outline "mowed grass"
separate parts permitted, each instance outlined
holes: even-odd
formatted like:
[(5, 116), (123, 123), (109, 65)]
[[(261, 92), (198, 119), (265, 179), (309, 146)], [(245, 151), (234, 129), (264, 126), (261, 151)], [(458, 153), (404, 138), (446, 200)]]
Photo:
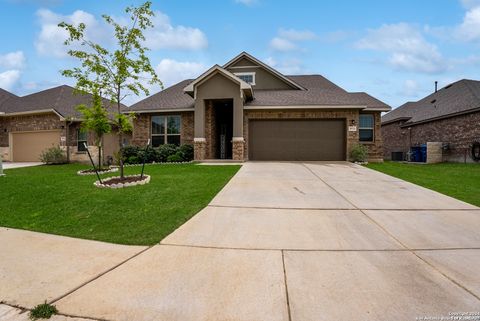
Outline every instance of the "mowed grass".
[(367, 167), (416, 184), (450, 196), (480, 207), (480, 164), (464, 164), (452, 163), (430, 164), (411, 164), (392, 162), (386, 162), (382, 163), (372, 163), (367, 165)]
[[(151, 245), (157, 243), (206, 206), (239, 169), (238, 165), (218, 166), (203, 166), (191, 164), (149, 165), (145, 167), (145, 173), (151, 176), (151, 182), (146, 185), (113, 190), (94, 187), (93, 182), (97, 180), (96, 176), (77, 176), (77, 170), (88, 168), (86, 165), (70, 164), (69, 165), (43, 166), (5, 170), (6, 176), (0, 178), (0, 226), (29, 230), (122, 244)], [(139, 174), (142, 167), (128, 167), (125, 174)], [(101, 177), (115, 176), (119, 173), (109, 173)]]

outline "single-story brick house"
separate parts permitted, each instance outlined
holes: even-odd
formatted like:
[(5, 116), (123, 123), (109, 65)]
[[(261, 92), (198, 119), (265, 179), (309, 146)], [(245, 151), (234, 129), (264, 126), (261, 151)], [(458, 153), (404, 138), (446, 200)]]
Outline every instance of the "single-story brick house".
[(168, 143), (194, 143), (195, 160), (215, 159), (252, 160), (348, 160), (353, 145), (360, 143), (369, 147), (369, 161), (383, 161), (381, 125), (381, 112), (390, 111), (390, 106), (363, 92), (348, 92), (320, 75), (306, 75), (286, 76), (247, 53), (243, 52), (222, 66), (215, 65), (195, 79), (185, 80), (139, 102), (126, 109), (137, 113), (132, 138), (132, 144), (145, 145), (150, 138), (153, 146)]
[(386, 114), (382, 118), (382, 132), (384, 140), (384, 157), (389, 160), (401, 156), (406, 157), (411, 148), (424, 145), (428, 142), (435, 142), (442, 143), (441, 157), (443, 161), (472, 162), (472, 143), (480, 141), (480, 81), (464, 79), (446, 86), (416, 102), (408, 102)]
[[(91, 105), (91, 95), (74, 93), (74, 89), (69, 86), (63, 85), (21, 97), (12, 94), (4, 90), (0, 90), (0, 155), (7, 161), (39, 161), (39, 157), (42, 151), (53, 146), (61, 146), (69, 155), (70, 161), (89, 162), (83, 143), (87, 142), (90, 151), (96, 161), (97, 150), (94, 145), (94, 135), (80, 131), (81, 114), (75, 108), (80, 104)], [(117, 136), (112, 133), (104, 136), (104, 157), (112, 156), (118, 149)], [(105, 100), (104, 103), (110, 105), (109, 101)]]

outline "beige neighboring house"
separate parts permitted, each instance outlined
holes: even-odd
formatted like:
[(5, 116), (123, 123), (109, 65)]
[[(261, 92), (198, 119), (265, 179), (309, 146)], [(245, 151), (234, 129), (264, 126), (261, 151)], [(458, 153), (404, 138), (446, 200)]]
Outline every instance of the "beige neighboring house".
[[(4, 90), (0, 90), (0, 154), (5, 161), (24, 162), (37, 162), (43, 150), (53, 146), (59, 146), (66, 151), (68, 150), (70, 161), (89, 162), (88, 156), (84, 147), (84, 142), (88, 143), (88, 148), (96, 161), (97, 149), (94, 145), (94, 135), (80, 131), (81, 114), (75, 108), (80, 104), (91, 105), (91, 95), (74, 94), (74, 89), (69, 86), (63, 85), (21, 97), (12, 94)], [(108, 134), (104, 139), (105, 149), (104, 153), (105, 159), (116, 152), (118, 144), (115, 134)], [(106, 104), (110, 103), (105, 99)]]
[(286, 76), (247, 53), (243, 52), (222, 66), (216, 65), (206, 71), (196, 79), (183, 81), (143, 100), (126, 109), (136, 113), (132, 142), (142, 146), (150, 139), (154, 147), (165, 143), (180, 144), (194, 144), (195, 160), (217, 159), (252, 160), (306, 161), (312, 160), (333, 161), (348, 160), (352, 146), (361, 143), (369, 148), (369, 161), (383, 161), (381, 126), (381, 113), (392, 110), (389, 106), (364, 92), (348, 92), (320, 75), (302, 75)]

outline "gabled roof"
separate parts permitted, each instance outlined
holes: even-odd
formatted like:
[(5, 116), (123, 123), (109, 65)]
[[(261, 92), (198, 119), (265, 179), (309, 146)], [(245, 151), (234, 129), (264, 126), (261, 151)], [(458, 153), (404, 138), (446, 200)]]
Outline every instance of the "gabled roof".
[(238, 55), (225, 64), (223, 67), (225, 69), (229, 68), (231, 66), (241, 59), (246, 58), (250, 60), (256, 64), (262, 67), (272, 74), (279, 78), (288, 84), (299, 90), (303, 90), (306, 89), (291, 79), (285, 76), (281, 73), (251, 55), (244, 51)]
[[(76, 109), (77, 106), (81, 104), (90, 105), (92, 101), (91, 94), (86, 94), (76, 93), (74, 88), (66, 85), (63, 85), (48, 89), (35, 93), (14, 99), (10, 99), (1, 106), (6, 115), (11, 114), (23, 114), (45, 112), (53, 112), (64, 118), (70, 117), (76, 119), (80, 119), (81, 115)], [(106, 108), (113, 111), (114, 107), (109, 100), (104, 99), (104, 103)]]
[(382, 124), (390, 123), (395, 121), (406, 120), (405, 125), (406, 126), (416, 123), (426, 122), (441, 118), (450, 117), (454, 115), (470, 112), (476, 110), (480, 110), (480, 81), (463, 79), (446, 86), (436, 92), (431, 94), (416, 102), (408, 102), (393, 110), (382, 117)]
[(240, 85), (240, 89), (247, 93), (251, 97), (253, 98), (253, 90), (250, 84), (247, 83), (232, 73), (228, 71), (216, 64), (209, 69), (193, 81), (187, 85), (183, 90), (194, 98), (195, 87), (201, 84), (217, 73), (219, 73), (223, 75), (234, 82)]
[[(355, 108), (377, 111), (389, 111), (390, 107), (377, 99), (365, 93), (349, 93), (320, 75), (309, 75), (305, 76), (286, 76), (305, 86), (307, 90), (256, 90), (254, 99), (246, 104), (246, 108), (253, 107), (276, 106), (316, 106), (320, 107), (331, 106), (351, 106)], [(184, 93), (183, 88), (194, 80), (184, 80), (137, 103), (126, 109), (131, 111), (140, 112), (169, 111), (194, 110), (194, 99), (190, 96)]]
[(180, 110), (189, 109), (193, 110), (194, 106), (194, 99), (190, 96), (186, 94), (183, 90), (187, 85), (193, 81), (192, 79), (188, 79), (180, 82), (142, 100), (125, 109), (127, 111), (133, 111), (137, 112), (157, 110)]
[(19, 97), (1, 88), (0, 89), (0, 112), (5, 112), (5, 108), (4, 106), (9, 99), (16, 99)]

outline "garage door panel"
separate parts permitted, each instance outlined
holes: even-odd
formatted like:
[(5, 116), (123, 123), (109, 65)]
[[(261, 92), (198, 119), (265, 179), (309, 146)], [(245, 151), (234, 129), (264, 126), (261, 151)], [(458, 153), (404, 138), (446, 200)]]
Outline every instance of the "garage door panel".
[(40, 161), (40, 156), (43, 151), (48, 148), (59, 145), (60, 141), (60, 131), (39, 131), (35, 132), (22, 132), (12, 133), (12, 143), (13, 161), (20, 162), (35, 162)]
[(345, 120), (337, 120), (318, 119), (314, 120), (250, 120), (249, 125), (249, 159), (254, 160), (289, 160), (293, 161), (322, 160), (345, 160), (345, 147), (346, 143), (345, 130)]

